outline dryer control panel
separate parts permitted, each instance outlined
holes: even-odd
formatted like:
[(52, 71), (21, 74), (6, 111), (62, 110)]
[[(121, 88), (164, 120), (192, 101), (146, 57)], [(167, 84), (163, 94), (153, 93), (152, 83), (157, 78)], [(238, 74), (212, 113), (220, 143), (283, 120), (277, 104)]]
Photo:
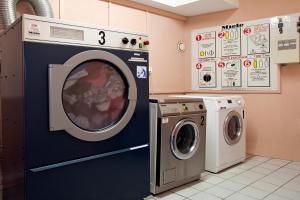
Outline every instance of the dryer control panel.
[(68, 45), (100, 47), (103, 48), (112, 48), (137, 51), (148, 51), (148, 47), (150, 43), (146, 34), (140, 33), (129, 32), (121, 30), (108, 28), (101, 28), (96, 26), (84, 24), (79, 23), (48, 18), (38, 16), (24, 15), (22, 16), (23, 30), (23, 41), (30, 41), (48, 43), (56, 43)]

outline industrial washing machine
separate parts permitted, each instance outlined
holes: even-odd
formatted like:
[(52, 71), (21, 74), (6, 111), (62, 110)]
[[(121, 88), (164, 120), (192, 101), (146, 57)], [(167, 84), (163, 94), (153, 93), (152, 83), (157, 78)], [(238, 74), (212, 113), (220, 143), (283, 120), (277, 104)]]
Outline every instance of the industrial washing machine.
[[(3, 124), (3, 158), (2, 164), (3, 172), (3, 185), (10, 191), (24, 184), (24, 196), (21, 192), (20, 199), (33, 200), (94, 200), (98, 199), (113, 200), (136, 200), (141, 199), (150, 193), (149, 158), (149, 147), (148, 52), (147, 47), (149, 43), (146, 35), (109, 29), (103, 29), (87, 25), (28, 15), (24, 15), (2, 34), (0, 39), (2, 55), (1, 84)], [(5, 192), (4, 199), (9, 199)]]
[(177, 98), (153, 96), (150, 100), (150, 135), (151, 175), (151, 192), (154, 194), (160, 193), (190, 182), (200, 179), (200, 175), (204, 171), (205, 163), (206, 119), (206, 109), (202, 100), (198, 99), (181, 98)]

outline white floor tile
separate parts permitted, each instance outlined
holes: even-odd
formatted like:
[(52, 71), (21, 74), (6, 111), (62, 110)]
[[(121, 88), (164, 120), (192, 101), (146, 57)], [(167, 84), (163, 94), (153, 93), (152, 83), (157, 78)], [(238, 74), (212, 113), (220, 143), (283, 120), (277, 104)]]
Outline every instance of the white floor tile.
[(253, 179), (255, 178), (239, 175), (237, 176), (236, 176), (230, 179), (231, 181), (243, 184), (248, 185), (256, 181), (258, 179)]
[(207, 193), (201, 192), (197, 194), (190, 197), (188, 198), (191, 200), (221, 200), (221, 199), (213, 195)]
[(281, 188), (274, 193), (275, 194), (282, 197), (293, 200), (299, 200), (300, 198), (300, 192), (298, 192), (286, 189), (287, 188)]
[(300, 174), (300, 171), (284, 167), (279, 169), (275, 172), (279, 173), (291, 175), (295, 177), (296, 176)]
[(235, 192), (221, 187), (220, 186), (216, 186), (214, 187), (213, 187), (209, 189), (208, 188), (205, 192), (209, 193), (220, 198), (225, 198), (229, 196)]
[(234, 168), (231, 168), (225, 171), (228, 172), (236, 174), (239, 174), (243, 172), (246, 172), (244, 171), (246, 170), (242, 169), (236, 167), (232, 167)]
[(254, 156), (248, 159), (250, 160), (254, 160), (264, 162), (271, 159), (270, 157), (260, 156)]
[(256, 166), (263, 163), (263, 161), (252, 160), (248, 160), (244, 162), (246, 163), (244, 164), (249, 164), (255, 166)]
[(163, 193), (159, 195), (155, 195), (153, 198), (156, 200), (182, 200), (186, 198), (184, 197), (174, 193), (168, 192), (167, 193)]
[(181, 186), (183, 187), (176, 188), (171, 191), (181, 196), (185, 197), (189, 197), (198, 193), (199, 191), (200, 193), (200, 191), (191, 187), (190, 188), (190, 184), (189, 187)]
[(207, 182), (202, 181), (202, 182), (196, 184), (192, 186), (194, 188), (198, 190), (203, 191), (214, 186), (215, 185)]
[(240, 175), (255, 179), (256, 180), (257, 180), (265, 176), (265, 175), (258, 173), (250, 171), (247, 171), (241, 174)]
[(300, 185), (300, 175), (296, 177), (292, 180), (290, 181), (292, 182), (299, 183)]
[(267, 163), (262, 163), (262, 164), (257, 166), (261, 167), (272, 170), (276, 170), (280, 168), (280, 166), (274, 165)]
[(250, 164), (244, 163), (239, 165), (238, 164), (237, 168), (245, 170), (248, 170), (254, 167), (255, 166)]
[(275, 177), (268, 175), (270, 176), (265, 177), (262, 179), (260, 180), (271, 184), (272, 184), (276, 185), (281, 186), (289, 181), (290, 180), (284, 179), (286, 178), (281, 178)]
[(300, 162), (294, 162), (287, 164), (285, 167), (299, 171), (300, 171)]
[(230, 177), (236, 176), (236, 174), (226, 171), (219, 173), (214, 175), (216, 176), (224, 179), (232, 178)]
[(268, 164), (270, 164), (282, 167), (282, 166), (286, 165), (292, 161), (277, 159), (272, 159), (265, 162)]
[(239, 193), (252, 197), (256, 199), (262, 199), (268, 195), (269, 194), (271, 193), (264, 191), (251, 187), (245, 187), (247, 188), (242, 189)]
[(265, 175), (267, 175), (273, 172), (275, 170), (265, 168), (258, 166), (256, 167), (255, 167), (251, 169), (250, 170), (250, 171), (258, 173)]
[(272, 194), (268, 196), (264, 199), (267, 200), (289, 200), (283, 197), (277, 196), (279, 195)]
[(251, 187), (262, 190), (267, 192), (271, 192), (269, 193), (273, 192), (280, 187), (280, 186), (265, 182), (261, 181), (258, 181), (254, 183), (251, 186)]
[(233, 194), (233, 195), (228, 197), (228, 198), (225, 199), (227, 200), (257, 200), (255, 199), (250, 197), (239, 193), (237, 193)]
[(290, 182), (289, 182), (286, 184), (282, 186), (287, 189), (297, 191), (295, 192), (300, 192), (300, 183)]
[(209, 175), (205, 176), (202, 180), (209, 183), (213, 184), (217, 184), (224, 181), (225, 180), (221, 178), (213, 175)]
[(227, 180), (217, 185), (226, 189), (228, 189), (234, 191), (238, 191), (245, 187), (246, 187), (246, 185), (241, 183), (234, 182), (229, 180)]
[(278, 171), (276, 171), (272, 173), (267, 176), (270, 176), (281, 179), (287, 180), (291, 180), (291, 179), (296, 177), (298, 175), (296, 174), (281, 173)]

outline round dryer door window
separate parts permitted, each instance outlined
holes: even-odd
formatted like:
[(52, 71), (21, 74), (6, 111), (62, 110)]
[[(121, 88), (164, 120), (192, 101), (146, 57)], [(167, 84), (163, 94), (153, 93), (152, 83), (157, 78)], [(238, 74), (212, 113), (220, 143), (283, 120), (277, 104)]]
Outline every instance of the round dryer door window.
[(137, 89), (134, 76), (128, 66), (120, 58), (113, 54), (105, 51), (97, 50), (83, 52), (73, 56), (66, 63), (62, 65), (51, 64), (49, 68), (49, 99), (50, 121), (50, 131), (64, 130), (76, 138), (87, 141), (101, 141), (112, 137), (120, 133), (126, 126), (132, 117), (135, 110), (137, 98)]
[(89, 61), (81, 64), (70, 73), (66, 80), (63, 88), (62, 97), (64, 110), (71, 121), (78, 127), (88, 131), (96, 131), (104, 129), (117, 123), (122, 117), (127, 105), (127, 88), (126, 83), (120, 73), (109, 63), (99, 60), (95, 60), (93, 61)]
[(191, 158), (196, 152), (199, 146), (199, 129), (196, 123), (188, 119), (184, 119), (184, 120), (179, 121), (172, 132), (171, 139), (171, 148), (173, 153), (178, 159), (185, 160)]
[(224, 137), (227, 143), (227, 144), (232, 145), (237, 144), (242, 136), (243, 122), (241, 115), (237, 112), (233, 111), (227, 115), (224, 125)]

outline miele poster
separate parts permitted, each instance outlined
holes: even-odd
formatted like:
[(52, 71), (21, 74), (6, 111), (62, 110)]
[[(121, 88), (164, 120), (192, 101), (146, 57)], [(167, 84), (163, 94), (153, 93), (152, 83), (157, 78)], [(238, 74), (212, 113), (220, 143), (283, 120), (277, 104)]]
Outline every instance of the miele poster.
[[(278, 26), (273, 18), (257, 20), (230, 24), (226, 24), (214, 27), (193, 30), (191, 34), (192, 44), (192, 75), (192, 90), (205, 90), (209, 89), (216, 90), (222, 90), (248, 92), (249, 91), (268, 92), (280, 92), (280, 69), (276, 63), (274, 48), (276, 49), (275, 43), (270, 40), (278, 33)], [(289, 21), (287, 25), (296, 24), (298, 14), (288, 16)], [(211, 65), (206, 63), (217, 63), (215, 68)]]

